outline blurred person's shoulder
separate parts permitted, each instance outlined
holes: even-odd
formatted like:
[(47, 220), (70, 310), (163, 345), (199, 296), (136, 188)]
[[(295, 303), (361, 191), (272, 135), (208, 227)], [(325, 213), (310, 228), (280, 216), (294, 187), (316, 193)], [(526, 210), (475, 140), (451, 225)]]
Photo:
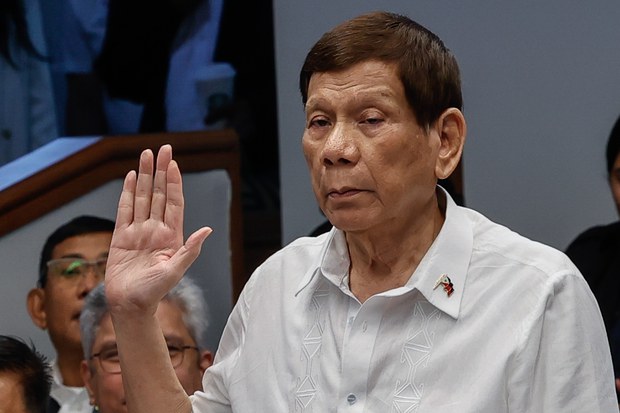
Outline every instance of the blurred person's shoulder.
[(585, 243), (588, 243), (601, 241), (605, 242), (612, 241), (620, 242), (620, 220), (612, 223), (604, 225), (595, 225), (585, 230), (576, 237), (570, 244), (569, 248)]

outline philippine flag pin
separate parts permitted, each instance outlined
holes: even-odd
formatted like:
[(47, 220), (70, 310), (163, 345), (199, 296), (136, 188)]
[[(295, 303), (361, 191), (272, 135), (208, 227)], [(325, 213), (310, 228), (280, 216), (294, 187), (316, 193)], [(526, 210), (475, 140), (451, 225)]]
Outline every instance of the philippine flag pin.
[(446, 293), (448, 297), (450, 297), (454, 291), (454, 287), (453, 284), (447, 274), (442, 274), (437, 280), (435, 284), (433, 289), (435, 289), (442, 284), (443, 288), (443, 289)]

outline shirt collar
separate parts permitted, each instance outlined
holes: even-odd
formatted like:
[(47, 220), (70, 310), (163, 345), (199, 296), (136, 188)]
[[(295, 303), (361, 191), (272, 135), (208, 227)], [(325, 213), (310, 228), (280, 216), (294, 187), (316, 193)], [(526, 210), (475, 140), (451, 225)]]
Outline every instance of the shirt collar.
[[(440, 232), (416, 269), (406, 287), (418, 289), (432, 305), (454, 318), (458, 318), (473, 246), (473, 229), (464, 209), (458, 206), (444, 189), (440, 188), (446, 198), (445, 220)], [(440, 282), (445, 275), (452, 284), (453, 291), (449, 294), (448, 287), (444, 287)]]
[(57, 361), (55, 360), (51, 363), (52, 369), (52, 384), (50, 394), (58, 403), (62, 407), (66, 405), (70, 405), (74, 406), (75, 411), (89, 411), (89, 398), (85, 387), (71, 387), (64, 385), (62, 379)]
[[(444, 189), (438, 186), (438, 197), (445, 200), (445, 220), (439, 233), (412, 276), (405, 286), (383, 293), (387, 295), (400, 295), (415, 288), (421, 292), (429, 302), (440, 310), (454, 318), (458, 317), (473, 245), (473, 230), (464, 209), (458, 206)], [(309, 266), (297, 289), (296, 296), (309, 285), (316, 276), (321, 274), (334, 284), (342, 289), (343, 285), (348, 279), (348, 272), (350, 264), (348, 250), (344, 232), (333, 227), (327, 234), (322, 235), (326, 239), (315, 263)], [(435, 285), (446, 275), (452, 284), (453, 291), (450, 295), (442, 284)]]
[(344, 281), (347, 277), (350, 264), (349, 255), (344, 232), (333, 227), (330, 231), (319, 236), (326, 238), (315, 262), (310, 265), (308, 270), (302, 278), (297, 289), (296, 296), (309, 285), (316, 276), (322, 273), (324, 276), (337, 286), (341, 286)]

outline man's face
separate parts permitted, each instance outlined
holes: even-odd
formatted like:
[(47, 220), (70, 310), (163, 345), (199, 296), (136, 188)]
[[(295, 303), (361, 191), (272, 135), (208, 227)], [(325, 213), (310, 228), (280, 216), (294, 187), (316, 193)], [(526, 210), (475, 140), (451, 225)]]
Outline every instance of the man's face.
[(397, 75), (396, 65), (375, 61), (365, 61), (345, 70), (336, 72), (316, 73), (310, 78), (306, 111), (306, 126), (303, 137), (303, 149), (310, 173), (314, 192), (321, 208), (332, 224), (345, 231), (363, 231), (377, 226), (402, 225), (402, 218), (420, 216), (434, 201), (436, 178), (435, 168), (441, 141), (439, 133), (431, 127), (428, 132), (420, 126), (406, 99), (403, 86)]
[(20, 383), (19, 378), (16, 373), (3, 371), (5, 372), (0, 372), (0, 413), (27, 413), (24, 397), (24, 389)]
[[(127, 413), (121, 374), (108, 373), (103, 370), (99, 360), (96, 358), (92, 360), (82, 362), (82, 377), (89, 393), (91, 404), (97, 404), (101, 413)], [(112, 323), (110, 314), (108, 313), (103, 318), (97, 329), (93, 345), (91, 354), (97, 354), (103, 351), (116, 348), (116, 338)]]
[[(83, 306), (85, 296), (104, 278), (92, 267), (88, 267), (82, 275), (67, 277), (49, 270), (45, 288), (39, 289), (40, 299), (40, 327), (47, 329), (57, 352), (66, 351), (81, 351), (79, 316)], [(56, 245), (52, 252), (51, 259), (70, 258), (79, 258), (90, 261), (107, 258), (112, 235), (112, 232), (96, 232), (68, 238)]]
[[(177, 305), (167, 301), (162, 301), (159, 306), (156, 315), (158, 318), (164, 336), (168, 345), (180, 348), (184, 346), (189, 346), (196, 347), (197, 343), (191, 335), (183, 320), (183, 314)], [(207, 351), (201, 352), (195, 349), (187, 349), (183, 351), (183, 359), (181, 364), (175, 368), (176, 375), (187, 394), (192, 394), (196, 391), (202, 389), (202, 377), (204, 370), (212, 364), (212, 354)]]
[[(127, 410), (122, 381), (122, 374), (109, 373), (104, 370), (99, 360), (96, 358), (89, 361), (82, 361), (82, 376), (89, 393), (92, 402), (98, 405), (101, 413), (127, 413)], [(195, 347), (196, 343), (183, 321), (181, 310), (175, 305), (166, 301), (161, 301), (156, 314), (168, 346), (178, 347), (189, 346)], [(183, 353), (182, 362), (174, 369), (186, 393), (191, 394), (201, 389), (202, 375), (205, 369), (211, 365), (212, 359), (211, 353), (207, 351), (200, 353), (194, 349), (185, 349)], [(103, 350), (116, 349), (116, 337), (109, 313), (104, 316), (97, 330), (93, 344), (92, 354), (97, 354)]]

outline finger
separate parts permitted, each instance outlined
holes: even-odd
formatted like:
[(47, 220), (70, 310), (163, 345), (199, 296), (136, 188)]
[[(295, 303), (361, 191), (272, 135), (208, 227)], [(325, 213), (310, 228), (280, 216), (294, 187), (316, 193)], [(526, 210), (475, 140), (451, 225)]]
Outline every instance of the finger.
[(140, 158), (135, 195), (134, 206), (134, 222), (140, 223), (149, 218), (150, 214), (153, 180), (153, 154), (151, 150), (147, 149), (142, 152)]
[(121, 194), (119, 199), (116, 220), (115, 228), (124, 227), (130, 225), (133, 219), (134, 197), (136, 186), (136, 173), (133, 169), (125, 177)]
[(181, 174), (176, 161), (172, 160), (168, 166), (167, 175), (167, 194), (165, 214), (165, 225), (172, 229), (180, 232), (182, 240), (184, 209), (184, 200)]
[(212, 229), (209, 227), (203, 227), (196, 231), (188, 238), (186, 244), (179, 248), (176, 252), (170, 259), (167, 264), (171, 266), (172, 273), (177, 274), (184, 274), (199, 255), (203, 244), (206, 238), (212, 233)]
[(155, 176), (154, 180), (150, 214), (151, 218), (163, 222), (166, 205), (167, 185), (167, 170), (172, 158), (172, 149), (170, 145), (163, 145), (159, 150), (156, 162)]

